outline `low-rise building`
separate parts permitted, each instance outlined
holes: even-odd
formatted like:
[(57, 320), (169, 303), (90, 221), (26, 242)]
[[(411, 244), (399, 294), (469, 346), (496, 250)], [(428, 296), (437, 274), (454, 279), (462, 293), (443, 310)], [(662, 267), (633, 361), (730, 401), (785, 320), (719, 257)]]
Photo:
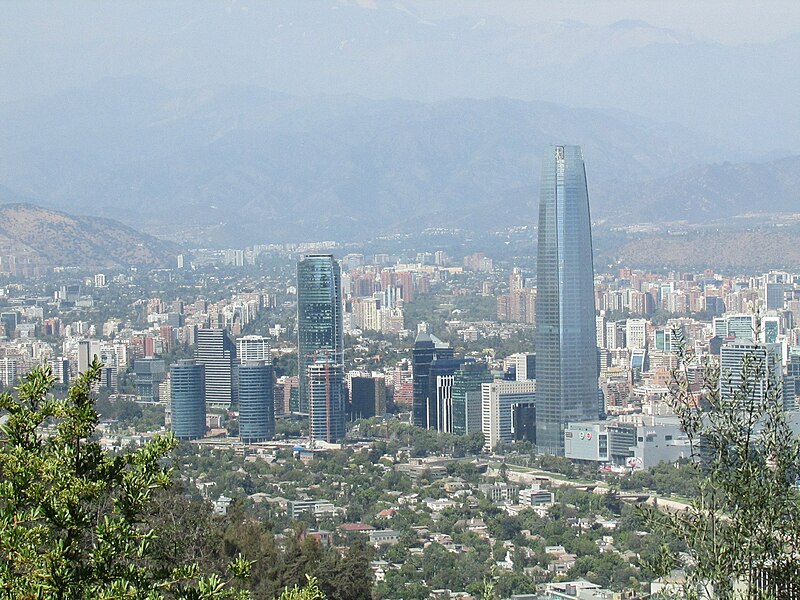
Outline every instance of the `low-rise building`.
[(316, 518), (324, 516), (330, 516), (342, 511), (342, 509), (338, 509), (330, 502), (326, 500), (299, 500), (288, 502), (287, 511), (290, 519), (296, 519), (303, 514), (308, 514)]
[(368, 533), (370, 543), (376, 546), (391, 545), (396, 544), (399, 540), (400, 533), (395, 530), (386, 529), (384, 530), (373, 530)]
[(479, 491), (485, 495), (487, 499), (494, 502), (507, 501), (516, 501), (519, 495), (519, 486), (500, 481), (489, 484), (480, 484), (478, 487)]
[(539, 506), (550, 506), (554, 504), (554, 493), (548, 490), (541, 489), (538, 484), (534, 484), (531, 488), (524, 489), (519, 492), (519, 501), (521, 505), (534, 507)]

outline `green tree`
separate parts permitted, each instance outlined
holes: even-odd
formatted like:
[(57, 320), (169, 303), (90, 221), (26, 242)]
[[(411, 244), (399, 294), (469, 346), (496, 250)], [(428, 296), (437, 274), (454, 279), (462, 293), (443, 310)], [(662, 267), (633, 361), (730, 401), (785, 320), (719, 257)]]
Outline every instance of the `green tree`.
[(782, 406), (780, 382), (775, 380), (763, 353), (756, 350), (744, 357), (739, 373), (725, 373), (713, 364), (705, 366), (701, 401), (690, 383), (689, 372), (699, 364), (697, 357), (688, 349), (679, 328), (672, 333), (678, 341), (678, 366), (673, 375), (672, 405), (690, 441), (694, 463), (686, 467), (698, 470), (697, 492), (690, 510), (666, 513), (652, 508), (646, 515), (656, 529), (685, 543), (688, 551), (676, 560), (666, 547), (654, 567), (663, 573), (676, 566), (684, 568), (688, 575), (687, 598), (776, 598), (787, 590), (800, 588), (800, 573), (796, 552), (800, 545), (800, 499), (794, 484), (800, 473), (800, 443), (790, 429)]
[[(103, 450), (94, 435), (99, 418), (92, 401), (91, 386), (100, 380), (101, 364), (96, 360), (62, 400), (48, 394), (55, 381), (48, 368), (35, 368), (23, 380), (16, 399), (7, 393), (0, 395), (0, 409), (8, 416), (0, 431), (0, 550), (4, 559), (0, 564), (0, 588), (4, 597), (73, 599), (92, 598), (195, 598), (248, 597), (217, 575), (203, 576), (195, 563), (165, 563), (158, 560), (155, 542), (158, 533), (145, 521), (155, 491), (172, 485), (171, 470), (165, 460), (177, 442), (171, 435), (157, 437), (132, 453), (113, 455)], [(251, 564), (240, 557), (228, 565), (235, 576), (247, 576)]]
[(325, 596), (320, 590), (316, 579), (307, 575), (307, 583), (305, 587), (301, 588), (296, 585), (292, 589), (287, 588), (278, 598), (277, 600), (326, 600)]
[(337, 589), (337, 593), (330, 595), (332, 599), (341, 598), (341, 600), (370, 600), (372, 596), (372, 572), (370, 566), (372, 555), (371, 549), (361, 536), (348, 549), (341, 561), (340, 569), (337, 575), (332, 581)]

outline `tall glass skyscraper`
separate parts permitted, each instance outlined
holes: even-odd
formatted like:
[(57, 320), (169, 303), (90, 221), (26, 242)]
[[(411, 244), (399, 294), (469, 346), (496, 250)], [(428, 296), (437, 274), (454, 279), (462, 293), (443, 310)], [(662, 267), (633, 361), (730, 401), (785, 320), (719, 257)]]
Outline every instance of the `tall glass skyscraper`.
[(412, 412), (414, 425), (425, 428), (435, 428), (437, 418), (436, 407), (435, 384), (433, 399), (431, 395), (430, 371), (432, 362), (437, 359), (441, 360), (452, 359), (454, 355), (453, 349), (430, 333), (427, 324), (420, 324), (418, 332), (412, 352), (413, 390), (413, 401)]
[(170, 367), (171, 401), (171, 428), (177, 438), (183, 440), (190, 440), (204, 437), (206, 432), (205, 371), (205, 366), (197, 363), (193, 360), (181, 360)]
[[(343, 382), (343, 326), (340, 264), (329, 254), (311, 254), (302, 256), (297, 265), (298, 320), (298, 360), (300, 384), (299, 408), (301, 413), (309, 413), (310, 407), (309, 367), (320, 361), (326, 362), (329, 370), (332, 365), (342, 370), (342, 377), (334, 377), (335, 381)], [(342, 416), (334, 415), (334, 421), (344, 420), (344, 406), (341, 406)], [(331, 404), (332, 410), (338, 410), (338, 403)]]
[(275, 431), (274, 402), (274, 386), (272, 365), (263, 361), (249, 361), (238, 367), (239, 428), (240, 432), (240, 438), (243, 443), (251, 443), (264, 441), (273, 438)]
[(552, 146), (546, 151), (542, 166), (538, 239), (538, 258), (536, 316), (537, 323), (536, 406), (536, 443), (540, 451), (563, 455), (565, 426), (567, 422), (594, 420), (598, 418), (597, 390), (598, 384), (592, 245), (588, 193), (582, 152), (580, 146)]

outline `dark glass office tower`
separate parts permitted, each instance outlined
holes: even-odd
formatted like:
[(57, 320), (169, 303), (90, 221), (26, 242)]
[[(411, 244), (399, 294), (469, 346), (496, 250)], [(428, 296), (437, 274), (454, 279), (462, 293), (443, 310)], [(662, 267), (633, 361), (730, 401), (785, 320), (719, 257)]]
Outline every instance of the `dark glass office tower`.
[(386, 414), (387, 404), (385, 379), (382, 377), (375, 377), (355, 376), (350, 378), (350, 412), (352, 420), (369, 418)]
[[(331, 254), (311, 254), (302, 256), (297, 265), (298, 323), (299, 413), (309, 413), (309, 399), (308, 368), (318, 360), (331, 362), (343, 370), (343, 331), (341, 281), (341, 273), (339, 264)], [(333, 420), (338, 422), (339, 415)]]
[(539, 451), (563, 455), (564, 442), (563, 431), (567, 422), (598, 419), (597, 398), (598, 379), (593, 278), (593, 260), (588, 192), (582, 152), (580, 146), (554, 146), (546, 151), (542, 166), (538, 239), (537, 299), (536, 303), (537, 341), (536, 441)]
[(261, 361), (253, 361), (242, 364), (238, 369), (239, 427), (240, 440), (244, 443), (254, 443), (271, 439), (275, 432), (274, 401), (274, 386), (272, 365)]
[(425, 428), (436, 428), (436, 414), (431, 420), (431, 411), (435, 410), (436, 396), (430, 397), (430, 391), (431, 387), (429, 382), (431, 363), (435, 360), (453, 359), (454, 351), (449, 346), (434, 336), (423, 326), (419, 331), (412, 352), (413, 399), (412, 412), (414, 425)]
[(190, 440), (204, 437), (206, 432), (206, 411), (204, 365), (198, 364), (193, 360), (180, 360), (177, 364), (173, 364), (170, 369), (171, 401), (171, 428), (177, 438), (183, 440)]

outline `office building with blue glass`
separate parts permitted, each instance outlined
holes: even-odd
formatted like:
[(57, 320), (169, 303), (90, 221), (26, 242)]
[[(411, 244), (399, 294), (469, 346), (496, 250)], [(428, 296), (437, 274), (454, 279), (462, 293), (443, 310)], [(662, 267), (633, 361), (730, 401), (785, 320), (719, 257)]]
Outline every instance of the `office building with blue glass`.
[(250, 361), (238, 366), (239, 433), (242, 443), (254, 443), (269, 440), (274, 436), (275, 430), (274, 401), (274, 386), (272, 365), (264, 361)]
[(205, 366), (197, 363), (193, 360), (181, 360), (170, 367), (171, 405), (171, 429), (177, 438), (183, 440), (191, 440), (204, 437), (206, 433), (205, 371)]
[(300, 412), (309, 413), (308, 367), (320, 357), (338, 364), (343, 364), (343, 324), (341, 286), (341, 273), (339, 264), (331, 254), (311, 254), (302, 256), (297, 265), (298, 323), (298, 354), (300, 385)]
[(598, 377), (591, 226), (586, 176), (582, 152), (580, 146), (552, 146), (547, 149), (542, 165), (538, 241), (537, 292), (536, 310), (537, 332), (536, 444), (540, 451), (557, 454), (564, 453), (564, 431), (567, 423), (598, 419)]
[(452, 433), (459, 435), (466, 435), (481, 431), (482, 411), (482, 384), (493, 382), (493, 377), (486, 364), (482, 362), (465, 362), (454, 371), (451, 396), (452, 396)]

